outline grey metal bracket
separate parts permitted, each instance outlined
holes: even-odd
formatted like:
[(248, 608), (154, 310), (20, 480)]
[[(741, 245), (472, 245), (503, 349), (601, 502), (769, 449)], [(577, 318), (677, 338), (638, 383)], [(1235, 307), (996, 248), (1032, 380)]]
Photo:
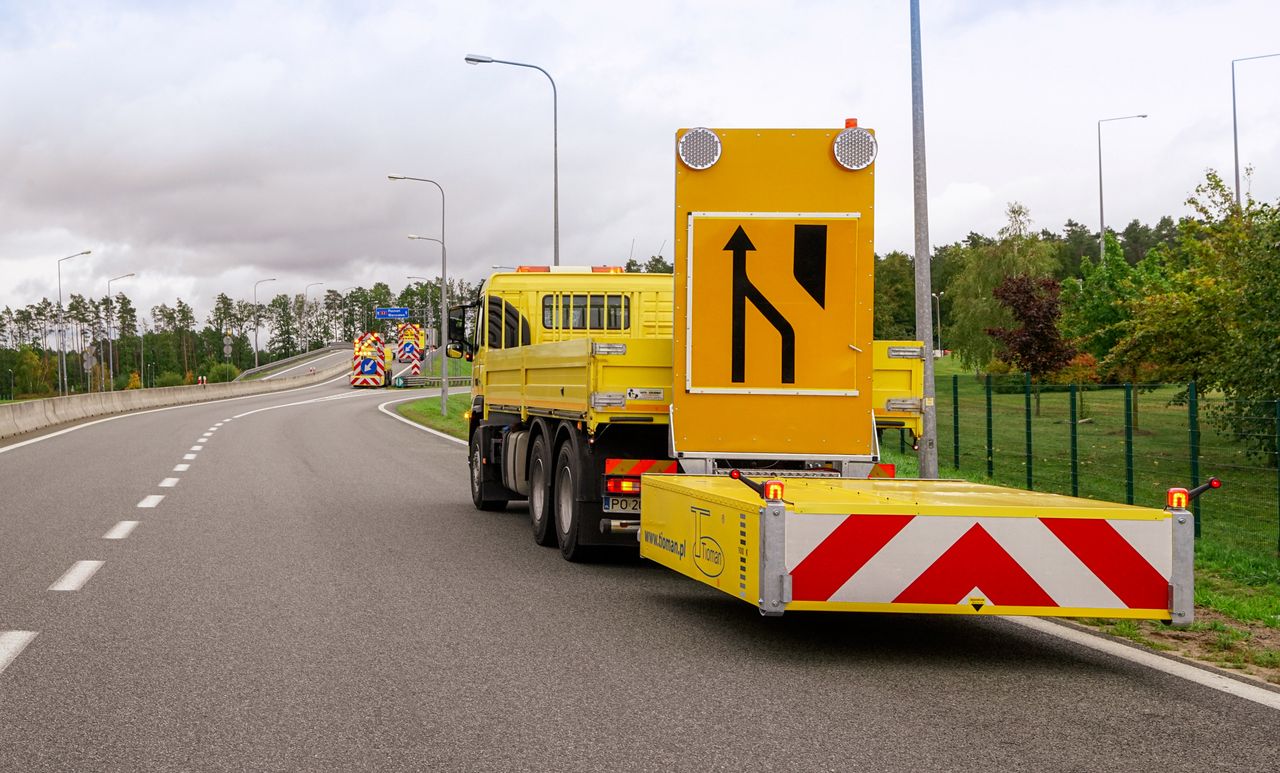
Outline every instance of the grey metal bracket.
[(1195, 540), (1193, 516), (1188, 510), (1171, 508), (1167, 511), (1171, 515), (1172, 527), (1172, 574), (1170, 586), (1170, 599), (1171, 625), (1182, 627), (1190, 625), (1194, 620), (1194, 546)]
[(781, 616), (785, 610), (785, 605), (792, 600), (791, 578), (785, 567), (785, 522), (786, 507), (784, 502), (770, 499), (760, 511), (762, 521), (760, 531), (760, 588), (759, 609), (763, 616)]

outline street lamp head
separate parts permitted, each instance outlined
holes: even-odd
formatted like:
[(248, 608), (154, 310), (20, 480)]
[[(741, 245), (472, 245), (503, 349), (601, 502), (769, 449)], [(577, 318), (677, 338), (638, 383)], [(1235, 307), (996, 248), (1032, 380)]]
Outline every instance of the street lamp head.
[(1145, 119), (1149, 116), (1146, 114), (1140, 114), (1136, 117), (1141, 118)]
[(465, 61), (469, 64), (476, 65), (486, 63), (491, 63), (495, 60), (492, 57), (480, 55), (469, 54), (465, 56)]
[(86, 250), (79, 253), (78, 252), (78, 256), (83, 255), (89, 255), (93, 252), (90, 250)]
[(387, 175), (389, 180), (403, 180), (407, 178), (402, 175)]

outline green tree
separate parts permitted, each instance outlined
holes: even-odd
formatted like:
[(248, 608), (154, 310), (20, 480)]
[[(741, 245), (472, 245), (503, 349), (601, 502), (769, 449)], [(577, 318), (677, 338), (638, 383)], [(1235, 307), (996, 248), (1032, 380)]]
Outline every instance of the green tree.
[(1074, 349), (1059, 335), (1058, 324), (1061, 313), (1059, 300), (1060, 286), (1057, 280), (1049, 277), (1030, 277), (1023, 274), (1005, 278), (993, 291), (994, 297), (1006, 308), (1017, 323), (1017, 327), (992, 328), (985, 331), (1001, 344), (1000, 359), (1031, 375), (1036, 384), (1036, 416), (1040, 415), (1040, 385), (1046, 377), (1066, 366), (1075, 354)]
[(1129, 318), (1129, 303), (1139, 290), (1135, 282), (1135, 270), (1125, 261), (1118, 240), (1109, 232), (1106, 237), (1106, 248), (1100, 261), (1086, 258), (1081, 262), (1082, 279), (1067, 281), (1062, 291), (1063, 313), (1063, 332), (1075, 341), (1075, 346), (1103, 361), (1123, 334), (1122, 323)]
[(874, 317), (874, 337), (879, 340), (911, 340), (915, 338), (914, 283), (914, 262), (911, 257), (901, 251), (895, 251), (877, 259), (875, 264)]

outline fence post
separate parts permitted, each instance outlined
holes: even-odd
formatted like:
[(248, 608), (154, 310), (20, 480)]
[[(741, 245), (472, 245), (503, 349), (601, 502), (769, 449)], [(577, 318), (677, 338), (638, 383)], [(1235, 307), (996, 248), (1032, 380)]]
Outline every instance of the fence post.
[[(1188, 422), (1191, 484), (1193, 489), (1200, 484), (1200, 435), (1198, 417), (1198, 395), (1195, 383), (1193, 379), (1188, 386)], [(1194, 536), (1198, 539), (1201, 535), (1201, 514), (1199, 497), (1192, 504), (1194, 523)]]
[(1132, 384), (1125, 382), (1124, 387), (1124, 443), (1126, 490), (1126, 503), (1132, 505), (1134, 501), (1133, 482), (1133, 437), (1132, 414)]
[(906, 450), (905, 437), (905, 430), (900, 429), (898, 432), (899, 442), (899, 453), (905, 454)]
[(1073, 382), (1069, 387), (1069, 410), (1070, 432), (1070, 464), (1071, 496), (1078, 496), (1078, 439), (1077, 408), (1077, 385)]
[(1031, 377), (1029, 371), (1024, 371), (1024, 405), (1025, 427), (1025, 455), (1026, 477), (1026, 487), (1029, 491), (1034, 489), (1033, 478), (1032, 422), (1031, 401)]
[(953, 373), (952, 380), (952, 409), (953, 431), (953, 467), (958, 470), (960, 466), (960, 442), (959, 413), (958, 375)]
[(992, 404), (992, 375), (988, 372), (985, 376), (986, 427), (986, 459), (987, 477), (992, 478), (994, 473), (993, 464), (993, 427)]

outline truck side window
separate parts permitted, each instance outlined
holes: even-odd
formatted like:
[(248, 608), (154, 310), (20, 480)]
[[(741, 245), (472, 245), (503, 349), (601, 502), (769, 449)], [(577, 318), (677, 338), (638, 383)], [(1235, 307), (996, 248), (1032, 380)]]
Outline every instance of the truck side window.
[(490, 348), (511, 348), (530, 344), (531, 338), (528, 321), (519, 311), (517, 307), (497, 296), (489, 296), (487, 306), (486, 342)]
[[(629, 328), (630, 297), (618, 294), (566, 294), (545, 294), (542, 299), (542, 325), (546, 329), (558, 328), (566, 330), (625, 330)], [(556, 306), (560, 308), (560, 317), (557, 321)]]

